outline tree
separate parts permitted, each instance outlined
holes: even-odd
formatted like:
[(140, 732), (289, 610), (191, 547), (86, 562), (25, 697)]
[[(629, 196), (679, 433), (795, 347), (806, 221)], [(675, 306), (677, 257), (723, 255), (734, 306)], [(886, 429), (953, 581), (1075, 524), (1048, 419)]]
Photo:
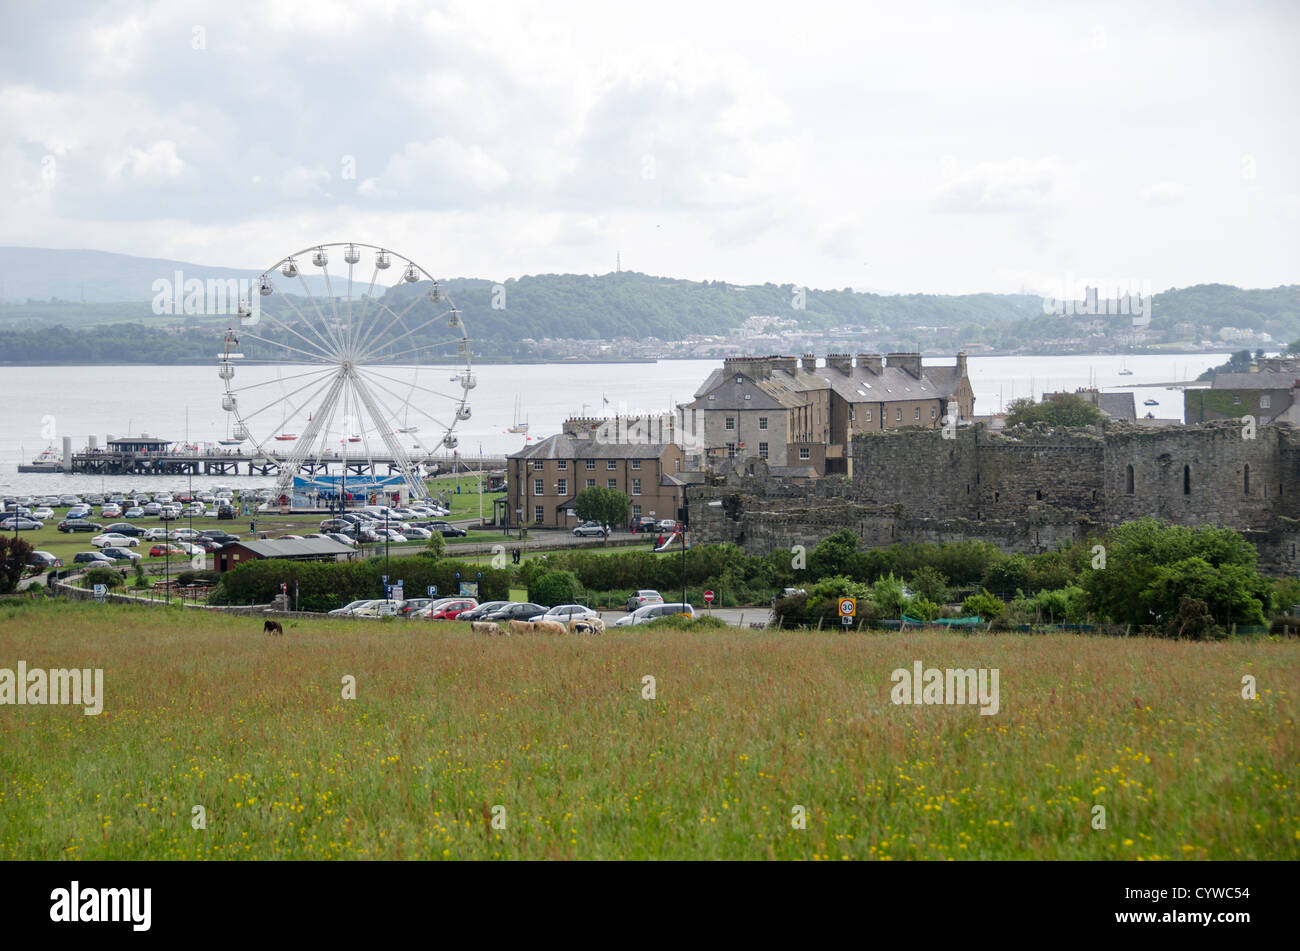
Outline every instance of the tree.
[(1089, 611), (1117, 622), (1146, 625), (1167, 622), (1177, 614), (1184, 596), (1204, 601), (1214, 622), (1225, 627), (1233, 623), (1264, 624), (1264, 612), (1274, 600), (1270, 586), (1257, 572), (1258, 551), (1235, 531), (1225, 528), (1172, 526), (1147, 518), (1118, 526), (1105, 537), (1106, 567), (1085, 572), (1081, 579)]
[(435, 559), (441, 559), (445, 554), (447, 545), (445, 538), (440, 531), (434, 530), (427, 541), (423, 554)]
[(591, 487), (580, 491), (574, 501), (574, 509), (578, 517), (584, 521), (595, 521), (612, 527), (625, 525), (629, 517), (630, 500), (627, 495), (617, 490), (599, 487)]
[(962, 613), (968, 616), (978, 616), (986, 620), (994, 620), (1000, 617), (1005, 613), (1006, 607), (1002, 601), (985, 590), (972, 595), (963, 600)]
[(1037, 404), (1030, 398), (1017, 399), (1009, 405), (1006, 422), (1007, 426), (1045, 422), (1052, 426), (1079, 427), (1105, 422), (1106, 417), (1099, 408), (1078, 394), (1061, 394)]
[(0, 536), (0, 593), (8, 593), (14, 591), (26, 571), (27, 563), (33, 549), (26, 540), (5, 534)]
[(913, 572), (908, 582), (909, 587), (920, 597), (939, 604), (945, 603), (948, 598), (948, 579), (936, 568), (926, 565)]

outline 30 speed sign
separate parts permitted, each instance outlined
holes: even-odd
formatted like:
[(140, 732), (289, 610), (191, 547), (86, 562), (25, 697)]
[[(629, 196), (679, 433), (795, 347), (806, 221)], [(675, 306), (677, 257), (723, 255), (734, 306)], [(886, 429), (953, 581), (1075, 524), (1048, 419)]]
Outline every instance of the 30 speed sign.
[(856, 616), (856, 599), (849, 597), (839, 598), (839, 612), (842, 617), (850, 618)]

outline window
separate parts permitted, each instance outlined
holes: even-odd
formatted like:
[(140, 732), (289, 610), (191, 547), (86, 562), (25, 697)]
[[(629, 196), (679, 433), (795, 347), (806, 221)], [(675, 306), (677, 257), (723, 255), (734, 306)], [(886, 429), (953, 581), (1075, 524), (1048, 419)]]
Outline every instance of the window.
[(607, 488), (611, 490), (617, 490), (617, 479), (612, 478), (607, 480)]
[(617, 466), (617, 460), (611, 459), (607, 461), (607, 470), (611, 471), (616, 470)]
[(766, 442), (759, 442), (759, 454), (760, 458), (767, 459), (769, 454), (769, 444)]
[(1243, 490), (1244, 494), (1249, 495), (1250, 491), (1250, 468), (1249, 464), (1244, 465), (1243, 486)]
[(736, 443), (727, 443), (726, 446), (728, 453), (728, 458), (735, 458), (736, 454)]
[(542, 505), (536, 505), (534, 509), (534, 522), (539, 524), (544, 522), (545, 514), (545, 507)]
[(641, 469), (641, 459), (632, 459), (631, 462), (631, 469), (637, 471)]
[(681, 473), (681, 462), (683, 461), (679, 458), (674, 460), (675, 462), (675, 472)]
[(535, 471), (539, 471), (543, 470), (544, 466), (544, 461), (541, 459), (534, 459), (532, 465), (532, 466)]
[(562, 497), (568, 494), (568, 479), (559, 479), (557, 482), (557, 494)]
[(919, 421), (921, 417), (920, 411), (920, 407), (916, 407), (914, 410), (914, 420)]
[(931, 407), (930, 412), (930, 416), (931, 420), (935, 420), (937, 417), (937, 407)]
[(567, 460), (557, 460), (557, 469), (560, 471), (567, 471)]
[(1183, 495), (1190, 495), (1190, 488), (1191, 484), (1190, 477), (1190, 466), (1185, 464), (1183, 471)]
[(633, 520), (640, 518), (642, 514), (642, 509), (640, 504), (633, 504), (631, 507), (631, 516)]
[(586, 459), (585, 462), (585, 468), (588, 470), (593, 470), (596, 468), (595, 459)]
[(725, 429), (728, 431), (734, 431), (736, 428), (736, 422), (735, 417), (729, 416), (725, 418)]
[(637, 478), (631, 479), (632, 486), (631, 495), (638, 496), (641, 494), (641, 479)]
[(801, 447), (799, 450), (799, 456), (800, 460), (810, 460), (810, 449), (806, 447)]
[(739, 384), (743, 383), (743, 376), (739, 375), (737, 375), (735, 379), (735, 383)]
[(902, 417), (902, 409), (897, 407), (896, 412), (896, 421), (901, 421)]
[(712, 401), (716, 399), (716, 395), (714, 394), (709, 394), (708, 396), (708, 400)]
[(1259, 398), (1259, 407), (1262, 409), (1266, 409), (1271, 408), (1271, 395), (1267, 394), (1261, 394)]
[(1134, 468), (1131, 464), (1126, 466), (1126, 493), (1131, 496), (1135, 494)]
[(585, 488), (592, 488), (596, 487), (596, 480), (593, 478), (587, 478), (585, 484)]
[(872, 421), (872, 411), (868, 408), (864, 408), (864, 421), (868, 423)]
[(759, 417), (758, 422), (758, 426), (759, 430), (768, 430), (768, 417)]
[(534, 480), (534, 496), (544, 496), (544, 481), (541, 477)]
[(1233, 404), (1241, 404), (1241, 398), (1239, 393), (1234, 393), (1233, 398)]

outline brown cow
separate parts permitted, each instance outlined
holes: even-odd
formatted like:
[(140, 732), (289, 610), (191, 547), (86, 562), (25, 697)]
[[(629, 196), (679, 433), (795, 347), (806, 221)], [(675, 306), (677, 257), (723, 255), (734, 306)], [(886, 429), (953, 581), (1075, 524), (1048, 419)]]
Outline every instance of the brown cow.
[(283, 629), (281, 624), (277, 621), (268, 619), (264, 621), (263, 634), (269, 633), (276, 635), (283, 635)]
[(535, 632), (534, 622), (528, 621), (510, 620), (508, 626), (510, 634), (530, 634)]
[(568, 633), (567, 628), (561, 623), (554, 621), (534, 621), (532, 623), (534, 632), (542, 634), (564, 634)]
[(508, 632), (495, 622), (471, 621), (471, 629), (475, 634), (498, 635), (508, 635)]
[(602, 619), (598, 618), (594, 618), (586, 620), (571, 620), (568, 625), (569, 631), (574, 634), (597, 635), (605, 633), (605, 625)]

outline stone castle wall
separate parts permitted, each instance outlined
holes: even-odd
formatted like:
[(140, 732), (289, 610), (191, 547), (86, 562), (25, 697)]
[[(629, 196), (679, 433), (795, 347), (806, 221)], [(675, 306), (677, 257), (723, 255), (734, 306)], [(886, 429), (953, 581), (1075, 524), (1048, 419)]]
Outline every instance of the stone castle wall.
[(853, 480), (831, 477), (799, 487), (770, 477), (759, 459), (729, 474), (724, 484), (690, 489), (692, 529), (702, 541), (731, 541), (756, 554), (800, 544), (809, 547), (843, 527), (855, 528), (866, 547), (913, 541), (988, 540), (1009, 551), (1037, 552), (1096, 534), (1106, 527), (1146, 516), (1190, 526), (1220, 525), (1241, 531), (1260, 548), (1262, 568), (1270, 572), (1300, 576), (1300, 432), (1288, 425), (1260, 427), (1250, 439), (1239, 422), (1159, 429), (1113, 425), (1105, 430), (1052, 430), (1041, 426), (993, 434), (981, 425), (962, 428), (950, 439), (937, 430), (910, 430), (864, 434), (853, 439)]

